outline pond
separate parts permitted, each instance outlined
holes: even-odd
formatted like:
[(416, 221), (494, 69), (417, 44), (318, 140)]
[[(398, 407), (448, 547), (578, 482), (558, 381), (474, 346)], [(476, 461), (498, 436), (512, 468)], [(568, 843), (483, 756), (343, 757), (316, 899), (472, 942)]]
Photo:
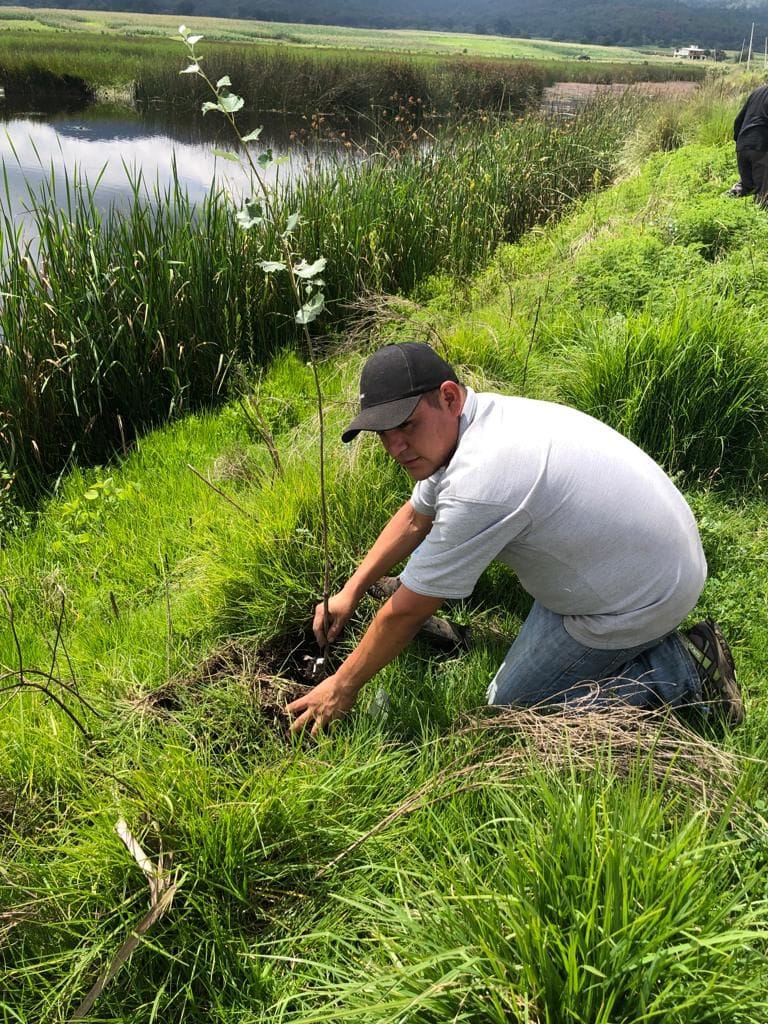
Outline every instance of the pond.
[[(176, 178), (193, 201), (202, 200), (214, 186), (226, 189), (241, 198), (249, 193), (249, 178), (240, 164), (216, 155), (216, 150), (234, 150), (231, 129), (216, 115), (184, 117), (112, 107), (94, 106), (78, 111), (10, 111), (1, 107), (0, 155), (4, 178), (0, 201), (7, 225), (12, 224), (27, 239), (33, 234), (30, 198), (55, 176), (57, 204), (66, 206), (66, 181), (75, 189), (91, 187), (98, 209), (125, 208), (134, 201), (134, 184), (138, 181), (141, 194), (151, 202), (158, 189), (161, 196)], [(331, 129), (303, 118), (267, 115), (256, 120), (265, 127), (255, 150), (257, 154), (268, 148), (286, 161), (270, 171), (272, 181), (306, 173), (319, 162), (353, 151), (348, 126)]]

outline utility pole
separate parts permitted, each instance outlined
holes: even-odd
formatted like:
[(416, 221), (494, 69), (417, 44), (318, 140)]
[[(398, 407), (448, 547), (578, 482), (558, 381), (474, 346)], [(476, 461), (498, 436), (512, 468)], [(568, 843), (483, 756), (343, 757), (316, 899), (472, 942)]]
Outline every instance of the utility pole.
[(749, 72), (751, 61), (752, 51), (754, 31), (754, 22), (752, 22), (749, 46), (747, 61), (747, 69)]
[(742, 45), (739, 57), (738, 63), (740, 64), (742, 61), (743, 54), (745, 43), (746, 45), (746, 39), (743, 39)]

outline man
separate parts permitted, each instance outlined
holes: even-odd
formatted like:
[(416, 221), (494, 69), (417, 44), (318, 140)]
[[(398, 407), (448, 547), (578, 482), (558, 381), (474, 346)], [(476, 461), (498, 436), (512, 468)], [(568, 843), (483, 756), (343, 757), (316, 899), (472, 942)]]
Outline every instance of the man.
[(736, 146), (737, 164), (741, 181), (732, 187), (729, 194), (736, 196), (754, 195), (756, 201), (764, 205), (768, 202), (768, 85), (761, 85), (751, 93), (735, 120), (733, 133)]
[(452, 367), (426, 345), (410, 342), (381, 348), (366, 362), (361, 376), (359, 413), (341, 437), (347, 443), (363, 430), (376, 432), (385, 448), (416, 483), (410, 499), (395, 513), (346, 585), (329, 600), (329, 629), (325, 637), (323, 606), (318, 604), (313, 627), (319, 643), (333, 642), (372, 583), (408, 557), (399, 588), (380, 609), (357, 646), (335, 673), (287, 708), (294, 732), (310, 727), (313, 734), (351, 708), (361, 687), (406, 646), (424, 622), (445, 600), (468, 597), (482, 571), (496, 558), (512, 567), (534, 600), (533, 608), (488, 689), (489, 704), (525, 706), (571, 702), (593, 693), (598, 701), (620, 700), (642, 708), (710, 703), (729, 724), (738, 724), (744, 715), (729, 650), (716, 624), (703, 621), (684, 634), (675, 629), (696, 603), (706, 578), (706, 565), (695, 521), (684, 499), (661, 468), (631, 442), (597, 420), (563, 405), (474, 391), (460, 383)]

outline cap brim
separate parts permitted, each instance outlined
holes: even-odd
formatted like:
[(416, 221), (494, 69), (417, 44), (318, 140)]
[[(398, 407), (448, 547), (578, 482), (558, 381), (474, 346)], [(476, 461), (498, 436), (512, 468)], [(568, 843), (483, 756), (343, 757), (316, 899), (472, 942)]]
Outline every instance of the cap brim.
[(346, 443), (352, 440), (362, 431), (380, 431), (389, 430), (399, 426), (412, 414), (423, 395), (421, 394), (373, 406), (361, 411), (341, 435), (342, 441)]

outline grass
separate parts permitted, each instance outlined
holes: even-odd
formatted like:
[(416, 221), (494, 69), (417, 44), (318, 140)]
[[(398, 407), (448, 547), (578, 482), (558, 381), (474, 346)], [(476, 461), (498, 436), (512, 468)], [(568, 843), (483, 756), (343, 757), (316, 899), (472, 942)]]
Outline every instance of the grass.
[[(0, 1005), (8, 1022), (67, 1021), (145, 918), (150, 895), (147, 874), (114, 831), (121, 817), (155, 865), (162, 855), (175, 898), (102, 992), (90, 1016), (103, 1021), (265, 1024), (318, 1021), (402, 1022), (487, 1021), (719, 1024), (766, 1019), (767, 831), (765, 661), (767, 652), (764, 422), (765, 221), (760, 210), (718, 197), (734, 173), (731, 146), (695, 143), (651, 157), (612, 189), (591, 189), (567, 215), (499, 249), (481, 273), (455, 278), (443, 268), (417, 281), (413, 296), (369, 304), (376, 343), (388, 338), (435, 337), (471, 384), (541, 397), (600, 398), (603, 380), (627, 400), (602, 406), (611, 415), (631, 408), (678, 472), (699, 523), (711, 572), (697, 613), (719, 618), (732, 644), (749, 708), (746, 727), (714, 744), (682, 728), (634, 717), (478, 716), (486, 684), (528, 605), (513, 576), (497, 568), (485, 574), (472, 598), (450, 611), (476, 629), (472, 650), (446, 660), (418, 642), (368, 687), (356, 712), (315, 746), (287, 741), (260, 707), (259, 650), (282, 635), (298, 641), (321, 585), (316, 440), (309, 368), (290, 351), (240, 373), (239, 384), (270, 426), (284, 469), (279, 475), (253, 419), (237, 400), (140, 437), (130, 453), (108, 465), (66, 473), (59, 492), (0, 549), (0, 575), (15, 621), (0, 631), (0, 661), (8, 683), (37, 669), (91, 733), (88, 738), (47, 694), (27, 689), (3, 692), (0, 748)], [(334, 585), (340, 584), (409, 489), (372, 437), (350, 447), (332, 443), (328, 463)], [(364, 353), (339, 349), (321, 365), (331, 438), (347, 419)], [(666, 404), (653, 417), (635, 397), (650, 373)], [(220, 672), (202, 671), (202, 662), (234, 643), (249, 652), (241, 664), (219, 657)], [(379, 682), (391, 697), (386, 719), (367, 713)], [(362, 606), (341, 646), (348, 650), (374, 609)], [(611, 268), (620, 284), (601, 286)], [(667, 279), (679, 258), (685, 273)]]

